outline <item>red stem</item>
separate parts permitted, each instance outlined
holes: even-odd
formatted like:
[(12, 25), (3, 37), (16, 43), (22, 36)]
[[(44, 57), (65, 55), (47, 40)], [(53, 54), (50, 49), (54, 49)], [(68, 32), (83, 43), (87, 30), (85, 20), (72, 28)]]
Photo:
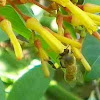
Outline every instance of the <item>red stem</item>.
[(30, 18), (30, 17), (23, 14), (16, 6), (12, 1), (8, 0), (7, 0), (9, 4), (11, 4), (12, 7), (22, 16), (25, 21), (29, 18)]
[(5, 19), (3, 16), (0, 16), (0, 22)]
[(41, 48), (41, 44), (40, 40), (35, 40), (34, 43), (38, 50), (39, 49)]
[(46, 11), (50, 13), (51, 13), (48, 7), (46, 7), (37, 2), (38, 1), (32, 0), (27, 0), (31, 3), (33, 3)]
[(85, 5), (76, 5), (82, 10), (83, 10), (84, 6)]

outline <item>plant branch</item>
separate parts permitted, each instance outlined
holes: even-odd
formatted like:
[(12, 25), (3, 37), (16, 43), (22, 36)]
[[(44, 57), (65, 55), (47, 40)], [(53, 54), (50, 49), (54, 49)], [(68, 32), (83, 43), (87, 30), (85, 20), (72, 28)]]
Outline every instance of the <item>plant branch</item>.
[(11, 0), (7, 0), (10, 5), (20, 14), (25, 21), (30, 17), (25, 15), (16, 7), (16, 6)]

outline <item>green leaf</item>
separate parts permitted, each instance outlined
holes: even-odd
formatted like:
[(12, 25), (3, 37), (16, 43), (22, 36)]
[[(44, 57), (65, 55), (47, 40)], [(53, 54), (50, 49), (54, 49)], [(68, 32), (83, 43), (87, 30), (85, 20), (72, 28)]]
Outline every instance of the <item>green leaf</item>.
[(53, 85), (49, 86), (49, 87), (46, 93), (46, 94), (49, 98), (51, 100), (84, 100), (80, 98), (75, 95), (71, 92), (70, 92), (63, 88), (59, 85)]
[(68, 14), (64, 9), (63, 7), (60, 7), (59, 10), (63, 15), (68, 15)]
[(100, 60), (98, 60), (100, 55), (100, 41), (99, 41), (95, 38), (94, 37), (89, 35), (88, 33), (83, 43), (83, 45), (82, 52), (86, 59), (89, 63), (91, 65), (92, 69), (91, 71), (86, 73), (85, 75), (85, 79), (88, 80), (86, 81), (96, 79), (100, 77), (100, 73), (99, 75), (100, 71), (99, 69), (100, 69), (99, 65), (100, 67)]
[(85, 0), (78, 0), (78, 3), (76, 4), (83, 4)]
[(85, 75), (85, 80), (88, 81), (94, 80), (100, 78), (100, 55), (97, 60), (96, 60), (92, 66), (92, 70), (88, 73)]
[(77, 38), (75, 30), (73, 26), (69, 23), (64, 21), (64, 25), (65, 27), (69, 32), (74, 39), (76, 39)]
[(0, 7), (0, 14), (6, 18), (10, 21), (11, 21), (12, 25), (13, 28), (15, 32), (21, 35), (27, 39), (29, 39), (31, 35), (31, 31), (27, 29), (23, 20), (11, 6), (6, 6), (4, 7)]
[(5, 91), (3, 83), (0, 78), (0, 100), (5, 100)]
[(85, 3), (90, 3), (100, 5), (100, 0), (85, 0)]
[(84, 40), (82, 48), (83, 46), (82, 51), (82, 52), (85, 57), (89, 63), (90, 65), (94, 65), (93, 64), (100, 55), (100, 41), (98, 40), (94, 37), (88, 34), (87, 35), (85, 39)]
[(89, 98), (87, 99), (90, 100), (97, 100), (95, 95), (95, 91), (92, 91)]
[(0, 49), (0, 75), (7, 76), (9, 73), (9, 75), (12, 74), (13, 76), (18, 74), (18, 71), (23, 70), (21, 69), (25, 68), (28, 64), (29, 66), (30, 60), (25, 59), (27, 60), (23, 59), (19, 61), (17, 60), (15, 55), (13, 51), (10, 50), (12, 49), (6, 49), (8, 50), (4, 49)]
[(40, 67), (37, 67), (31, 70), (25, 74), (17, 81), (16, 82), (13, 87), (9, 95), (7, 100), (39, 100), (43, 95), (48, 87), (49, 83), (51, 79), (52, 78), (45, 78), (42, 72)]
[(23, 5), (18, 5), (18, 7), (22, 12), (24, 14), (31, 17), (34, 17), (34, 13), (32, 11), (31, 7), (27, 4), (21, 4)]
[(40, 22), (42, 25), (47, 27), (51, 28), (51, 22), (56, 18), (54, 17), (43, 16), (42, 18), (41, 16)]

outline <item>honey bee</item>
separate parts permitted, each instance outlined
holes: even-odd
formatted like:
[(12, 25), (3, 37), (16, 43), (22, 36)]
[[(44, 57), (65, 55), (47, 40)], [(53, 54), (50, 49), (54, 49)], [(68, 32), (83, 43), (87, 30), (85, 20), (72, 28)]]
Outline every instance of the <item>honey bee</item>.
[(71, 81), (76, 80), (77, 68), (76, 62), (76, 58), (74, 57), (73, 53), (68, 50), (70, 49), (65, 49), (63, 53), (59, 55), (61, 56), (59, 57), (61, 68), (64, 68), (66, 71), (65, 75), (65, 79), (68, 81)]

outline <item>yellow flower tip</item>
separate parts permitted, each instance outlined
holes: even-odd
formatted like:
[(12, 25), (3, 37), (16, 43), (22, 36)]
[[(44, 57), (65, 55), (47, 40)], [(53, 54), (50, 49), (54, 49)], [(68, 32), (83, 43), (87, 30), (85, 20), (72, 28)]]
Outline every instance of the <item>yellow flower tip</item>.
[(26, 27), (32, 30), (34, 30), (38, 32), (42, 26), (41, 25), (38, 21), (37, 19), (33, 18), (29, 18), (26, 22)]
[(96, 25), (91, 28), (93, 29), (91, 29), (88, 27), (86, 28), (90, 35), (92, 35), (94, 31), (97, 31), (97, 25), (95, 24)]
[(3, 19), (0, 23), (0, 25), (1, 29), (7, 33), (8, 31), (9, 29), (9, 31), (12, 30), (11, 22), (6, 19)]
[(91, 67), (84, 57), (85, 56), (82, 56), (81, 61), (83, 65), (87, 71), (91, 71)]
[(100, 12), (100, 6), (99, 5), (91, 4), (88, 3), (84, 5), (83, 8), (84, 11), (92, 13)]
[(23, 56), (23, 55), (24, 54), (20, 55), (20, 58), (18, 55), (17, 60), (22, 60)]
[(14, 48), (15, 54), (18, 60), (21, 60), (23, 58), (23, 54), (21, 46), (18, 41), (16, 37), (11, 37), (14, 39), (10, 39)]
[(13, 33), (11, 22), (6, 19), (5, 19), (1, 21), (0, 24), (1, 29), (7, 34), (10, 39), (12, 44), (14, 48), (15, 54), (18, 60), (21, 60), (23, 57), (22, 49), (15, 35), (14, 36), (14, 31)]

